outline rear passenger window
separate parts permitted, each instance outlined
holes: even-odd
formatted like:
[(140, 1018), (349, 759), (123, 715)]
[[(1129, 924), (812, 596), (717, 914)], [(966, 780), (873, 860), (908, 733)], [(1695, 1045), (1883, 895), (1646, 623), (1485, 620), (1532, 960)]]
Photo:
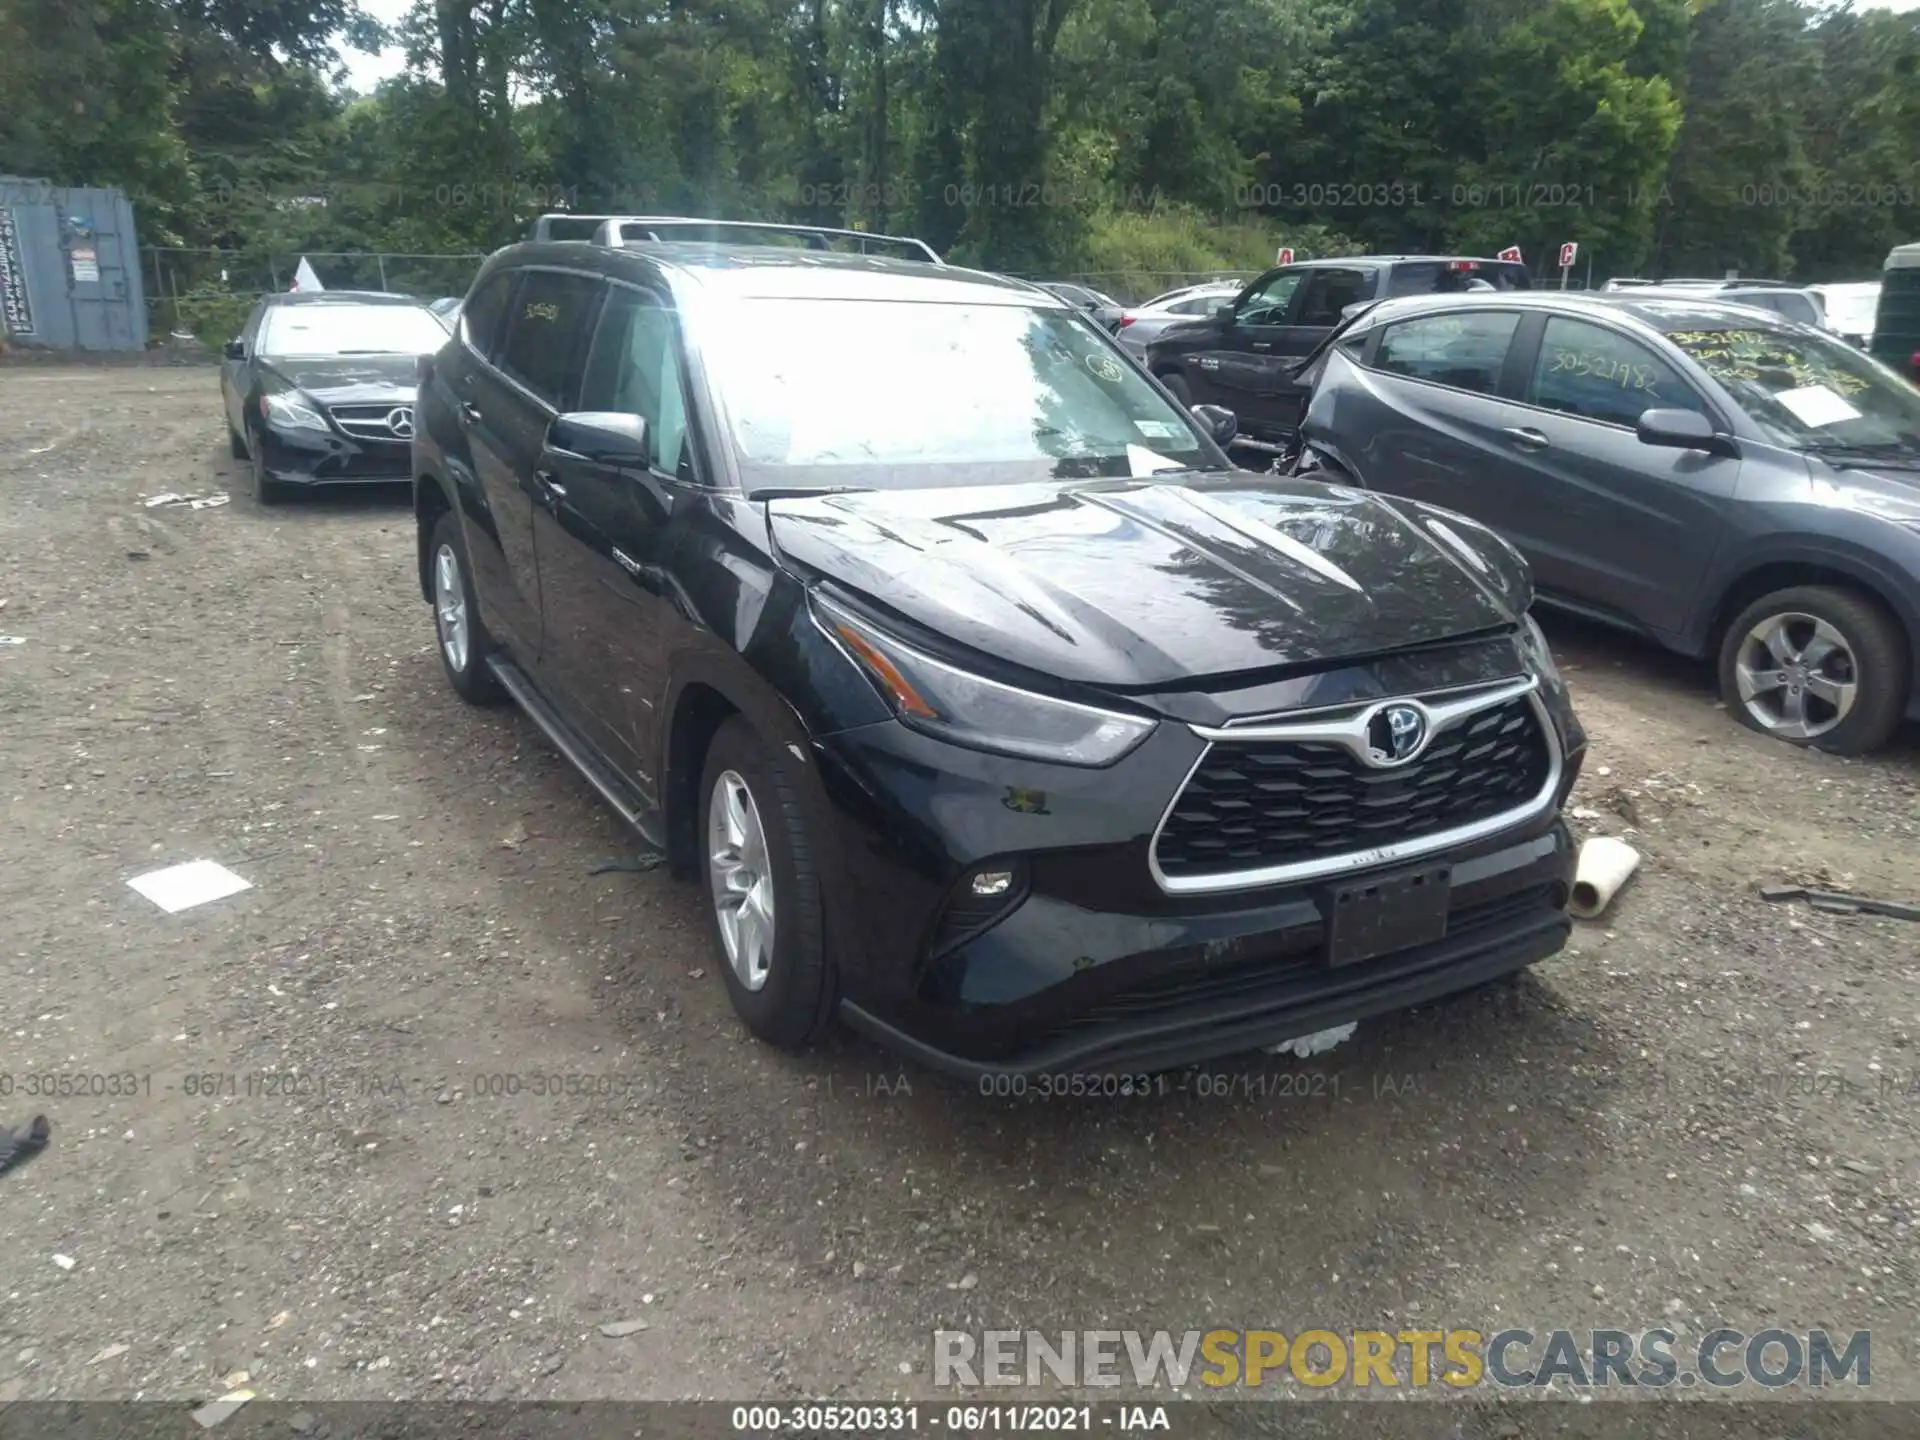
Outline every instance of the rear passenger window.
[(1527, 403), (1574, 416), (1632, 427), (1647, 408), (1676, 408), (1704, 413), (1704, 407), (1693, 391), (1667, 363), (1642, 343), (1603, 326), (1556, 316), (1548, 320), (1525, 398)]
[(601, 287), (597, 279), (576, 275), (534, 270), (526, 272), (511, 309), (505, 335), (495, 362), (506, 373), (551, 406), (564, 410), (575, 389)]
[(1378, 369), (1442, 385), (1489, 395), (1496, 393), (1507, 352), (1521, 317), (1517, 312), (1472, 312), (1425, 317), (1394, 324), (1383, 332), (1374, 363)]
[(518, 273), (513, 271), (504, 271), (489, 278), (462, 306), (460, 322), (467, 345), (484, 357), (491, 357)]

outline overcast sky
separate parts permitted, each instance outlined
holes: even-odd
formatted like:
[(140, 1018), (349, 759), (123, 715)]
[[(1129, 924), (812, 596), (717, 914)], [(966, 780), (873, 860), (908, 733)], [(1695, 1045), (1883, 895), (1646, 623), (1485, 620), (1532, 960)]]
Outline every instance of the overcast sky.
[[(368, 92), (380, 81), (400, 73), (403, 67), (403, 57), (398, 47), (390, 47), (381, 54), (370, 56), (357, 51), (344, 49), (340, 52), (349, 72), (350, 83), (358, 90)], [(412, 0), (361, 0), (362, 8), (388, 25), (397, 22), (410, 6)], [(1920, 8), (1920, 0), (1857, 0), (1857, 9), (1881, 8), (1904, 12)]]

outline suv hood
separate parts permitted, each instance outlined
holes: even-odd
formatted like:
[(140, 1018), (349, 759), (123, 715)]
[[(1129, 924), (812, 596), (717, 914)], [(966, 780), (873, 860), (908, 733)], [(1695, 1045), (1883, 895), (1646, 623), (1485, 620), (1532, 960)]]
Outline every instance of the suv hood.
[(1051, 677), (1105, 687), (1151, 689), (1185, 685), (1198, 678), (1367, 656), (1514, 623), (1525, 613), (1532, 589), (1522, 560), (1487, 529), (1450, 512), (1303, 479), (1239, 474), (1191, 481), (1084, 481), (769, 499), (770, 534), (782, 559), (803, 573), (827, 578), (951, 641)]

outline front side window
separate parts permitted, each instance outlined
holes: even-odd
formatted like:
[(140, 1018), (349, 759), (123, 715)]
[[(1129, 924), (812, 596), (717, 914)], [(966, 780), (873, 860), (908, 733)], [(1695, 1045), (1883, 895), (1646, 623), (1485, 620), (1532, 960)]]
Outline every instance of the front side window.
[(1497, 393), (1508, 350), (1521, 317), (1515, 312), (1480, 312), (1430, 316), (1392, 324), (1383, 331), (1374, 364), (1379, 370), (1488, 395)]
[(322, 302), (273, 306), (267, 313), (257, 349), (267, 356), (312, 357), (389, 354), (418, 355), (436, 353), (447, 340), (446, 330), (426, 307), (400, 304), (347, 304)]
[(1632, 427), (1647, 409), (1680, 409), (1706, 413), (1702, 401), (1670, 365), (1641, 342), (1606, 327), (1554, 315), (1548, 320), (1525, 398), (1528, 404), (1587, 419)]
[(1920, 454), (1920, 391), (1857, 348), (1823, 334), (1803, 334), (1773, 328), (1717, 326), (1669, 331), (1667, 338), (1728, 390), (1746, 413), (1778, 444), (1807, 450), (1888, 449)]
[(600, 283), (585, 276), (535, 270), (527, 272), (515, 297), (496, 363), (506, 373), (548, 404), (564, 410), (577, 376)]
[(1244, 297), (1236, 312), (1235, 323), (1244, 326), (1286, 325), (1295, 294), (1307, 273), (1298, 269), (1280, 271), (1261, 282)]
[(1127, 477), (1218, 464), (1188, 419), (1091, 327), (1069, 312), (1003, 304), (765, 298), (714, 303), (700, 318), (701, 351), (750, 491), (758, 486), (833, 485), (897, 489), (934, 485), (1010, 483), (1053, 478)]
[(582, 377), (580, 409), (628, 413), (646, 420), (651, 439), (655, 467), (666, 474), (692, 479), (686, 442), (687, 425), (679, 342), (673, 314), (650, 295), (621, 286), (614, 287), (604, 307)]

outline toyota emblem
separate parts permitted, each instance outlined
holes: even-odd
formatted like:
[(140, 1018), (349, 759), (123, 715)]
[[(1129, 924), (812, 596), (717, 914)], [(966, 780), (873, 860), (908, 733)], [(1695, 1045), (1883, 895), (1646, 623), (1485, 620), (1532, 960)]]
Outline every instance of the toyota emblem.
[(1371, 717), (1367, 726), (1367, 738), (1371, 763), (1377, 766), (1392, 766), (1405, 763), (1417, 757), (1424, 748), (1429, 737), (1429, 723), (1426, 713), (1416, 706), (1402, 703), (1385, 706)]
[(412, 407), (404, 406), (393, 409), (386, 417), (386, 425), (397, 438), (410, 439), (414, 432), (414, 413)]

